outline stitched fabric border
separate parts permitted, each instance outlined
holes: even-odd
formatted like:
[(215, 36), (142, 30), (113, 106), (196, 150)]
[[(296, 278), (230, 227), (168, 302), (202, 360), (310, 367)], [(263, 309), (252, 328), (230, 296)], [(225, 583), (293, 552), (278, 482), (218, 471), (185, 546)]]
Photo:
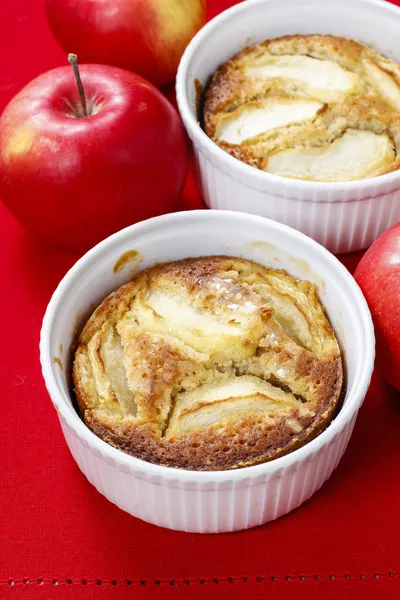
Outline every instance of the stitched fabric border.
[(370, 573), (348, 574), (350, 573), (320, 575), (320, 574), (273, 576), (247, 576), (182, 579), (184, 578), (173, 579), (118, 579), (86, 578), (79, 579), (75, 578), (62, 579), (54, 578), (35, 578), (31, 579), (27, 578), (18, 578), (0, 579), (0, 585), (7, 585), (11, 587), (18, 585), (37, 585), (41, 586), (46, 585), (56, 586), (61, 585), (95, 585), (100, 586), (104, 585), (119, 586), (124, 585), (128, 586), (139, 585), (143, 586), (148, 585), (167, 585), (174, 586), (179, 584), (192, 585), (198, 585), (228, 583), (247, 583), (251, 582), (264, 583), (272, 583), (280, 581), (284, 581), (290, 583), (292, 581), (327, 580), (331, 581), (340, 580), (361, 580), (399, 577), (400, 574), (393, 571), (389, 571), (384, 573), (380, 572)]

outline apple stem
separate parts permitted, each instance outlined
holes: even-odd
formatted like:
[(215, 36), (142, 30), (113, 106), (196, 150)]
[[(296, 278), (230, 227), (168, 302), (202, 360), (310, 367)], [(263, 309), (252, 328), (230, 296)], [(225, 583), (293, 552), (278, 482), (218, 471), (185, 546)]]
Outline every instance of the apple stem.
[(68, 56), (68, 60), (71, 65), (72, 66), (76, 81), (81, 101), (83, 113), (85, 117), (88, 116), (86, 100), (83, 86), (82, 81), (80, 75), (78, 64), (78, 58), (76, 54), (71, 54), (71, 52)]

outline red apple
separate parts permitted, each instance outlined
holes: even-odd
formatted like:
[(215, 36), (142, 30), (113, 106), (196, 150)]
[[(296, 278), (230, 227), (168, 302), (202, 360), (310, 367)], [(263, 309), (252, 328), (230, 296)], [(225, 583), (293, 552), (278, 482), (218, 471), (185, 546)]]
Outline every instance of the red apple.
[(378, 370), (383, 378), (400, 391), (400, 221), (381, 235), (362, 258), (355, 272), (355, 277), (366, 298), (374, 321), (377, 345), (377, 359), (376, 363)]
[(69, 249), (84, 250), (110, 234), (139, 220), (174, 210), (184, 185), (188, 167), (188, 151), (186, 138), (181, 121), (175, 109), (154, 86), (139, 76), (115, 67), (99, 65), (83, 65), (81, 71), (88, 115), (84, 116), (76, 81), (71, 67), (62, 67), (43, 74), (30, 83), (9, 103), (0, 119), (0, 196), (12, 213), (27, 227), (48, 240)]
[(109, 64), (132, 70), (159, 86), (165, 85), (174, 78), (182, 53), (193, 36), (205, 24), (205, 0), (44, 0), (48, 22), (56, 39), (64, 51), (78, 53), (81, 62)]

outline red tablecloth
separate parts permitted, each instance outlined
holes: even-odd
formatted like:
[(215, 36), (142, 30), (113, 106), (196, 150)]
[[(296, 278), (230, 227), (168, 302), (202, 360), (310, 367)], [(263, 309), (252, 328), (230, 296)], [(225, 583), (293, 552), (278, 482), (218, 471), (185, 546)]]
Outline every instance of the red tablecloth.
[[(48, 600), (89, 598), (112, 599), (192, 598), (209, 600), (250, 598), (347, 600), (356, 598), (390, 600), (400, 597), (400, 396), (375, 377), (359, 418), (347, 452), (333, 476), (311, 500), (285, 518), (250, 531), (212, 536), (172, 532), (138, 521), (107, 502), (85, 479), (70, 456), (41, 378), (38, 355), (38, 339), (42, 316), (55, 285), (78, 257), (41, 246), (0, 206), (1, 329), (0, 392), (0, 599)], [(0, 110), (16, 91), (35, 75), (66, 60), (53, 41), (44, 20), (42, 3), (38, 0), (0, 0)], [(198, 207), (201, 203), (190, 175), (181, 208)], [(211, 15), (234, 3), (230, 0), (209, 0)], [(348, 256), (343, 261), (352, 270), (359, 256)]]

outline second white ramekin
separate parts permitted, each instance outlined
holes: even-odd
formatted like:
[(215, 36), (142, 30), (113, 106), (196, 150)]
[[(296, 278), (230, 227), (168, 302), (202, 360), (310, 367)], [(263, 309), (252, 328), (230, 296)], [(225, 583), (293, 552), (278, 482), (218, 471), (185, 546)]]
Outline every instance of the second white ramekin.
[(334, 253), (350, 252), (368, 247), (385, 229), (400, 219), (400, 171), (370, 179), (340, 183), (309, 182), (280, 177), (254, 169), (230, 156), (211, 141), (199, 126), (196, 113), (196, 79), (204, 86), (217, 67), (245, 47), (265, 39), (290, 34), (328, 33), (352, 37), (366, 44), (371, 44), (383, 54), (400, 61), (400, 8), (381, 0), (301, 0), (248, 0), (226, 11), (207, 24), (193, 39), (184, 53), (177, 75), (177, 100), (181, 116), (194, 146), (198, 176), (206, 203), (212, 208), (242, 211), (267, 217), (289, 225), (312, 237)]
[[(115, 234), (98, 245), (81, 258), (62, 280), (48, 305), (41, 333), (40, 351), (43, 374), (48, 391), (59, 417), (66, 441), (79, 467), (89, 480), (105, 497), (125, 511), (148, 522), (173, 529), (197, 532), (220, 532), (249, 528), (277, 518), (298, 506), (318, 490), (337, 465), (347, 445), (359, 410), (369, 385), (374, 359), (374, 333), (370, 314), (364, 298), (354, 279), (336, 258), (315, 242), (302, 234), (281, 224), (251, 215), (228, 211), (190, 211), (155, 218), (132, 226)], [(276, 268), (284, 268), (295, 276), (315, 282), (344, 351), (347, 385), (344, 405), (329, 427), (318, 437), (303, 447), (288, 455), (267, 463), (234, 471), (200, 472), (180, 470), (147, 463), (113, 448), (94, 435), (84, 424), (74, 408), (70, 391), (70, 357), (68, 352), (75, 335), (93, 309), (108, 294), (131, 278), (132, 263), (116, 274), (114, 267), (121, 255), (133, 249), (143, 257), (142, 268), (160, 261), (205, 255), (221, 254), (245, 257)]]

